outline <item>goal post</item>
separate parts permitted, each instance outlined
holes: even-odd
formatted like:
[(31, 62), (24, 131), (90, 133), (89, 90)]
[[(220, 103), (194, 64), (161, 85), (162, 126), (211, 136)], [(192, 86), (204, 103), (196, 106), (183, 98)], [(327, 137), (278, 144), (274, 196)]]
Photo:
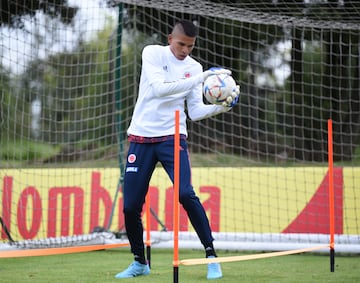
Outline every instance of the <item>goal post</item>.
[[(180, 19), (191, 19), (200, 29), (192, 55), (206, 69), (216, 65), (230, 69), (241, 90), (240, 103), (230, 111), (201, 121), (188, 121), (188, 141), (192, 166), (193, 185), (209, 218), (217, 249), (280, 251), (327, 244), (333, 228), (336, 252), (359, 252), (360, 218), (358, 180), (360, 175), (359, 122), (360, 17), (354, 11), (358, 4), (354, 1), (340, 1), (335, 16), (328, 12), (333, 10), (329, 2), (309, 1), (256, 1), (141, 1), (124, 0), (105, 3), (80, 0), (74, 17), (70, 25), (42, 11), (16, 21), (2, 22), (0, 26), (0, 111), (0, 187), (1, 245), (11, 243), (10, 238), (21, 248), (58, 245), (65, 247), (76, 245), (107, 243), (125, 239), (121, 186), (127, 148), (126, 132), (137, 97), (142, 49), (149, 44), (167, 44), (167, 36), (175, 22)], [(160, 165), (155, 171), (149, 186), (151, 215), (149, 223), (153, 247), (173, 247), (173, 185)], [(330, 227), (328, 151), (328, 118), (333, 120), (333, 162), (334, 226)], [(179, 247), (202, 247), (181, 207), (179, 213)]]

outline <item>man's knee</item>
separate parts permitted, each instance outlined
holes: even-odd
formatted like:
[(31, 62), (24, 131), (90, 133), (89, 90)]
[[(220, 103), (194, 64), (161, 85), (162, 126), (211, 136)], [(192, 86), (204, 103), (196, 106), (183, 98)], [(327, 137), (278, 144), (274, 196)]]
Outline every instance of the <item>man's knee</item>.
[(140, 217), (141, 215), (141, 211), (139, 211), (133, 208), (125, 208), (123, 209), (123, 213), (125, 217), (125, 218), (129, 218)]
[(190, 203), (195, 201), (195, 202), (199, 201), (199, 198), (198, 198), (193, 190), (191, 190), (184, 192), (180, 193), (179, 198), (179, 202), (183, 205), (185, 206)]

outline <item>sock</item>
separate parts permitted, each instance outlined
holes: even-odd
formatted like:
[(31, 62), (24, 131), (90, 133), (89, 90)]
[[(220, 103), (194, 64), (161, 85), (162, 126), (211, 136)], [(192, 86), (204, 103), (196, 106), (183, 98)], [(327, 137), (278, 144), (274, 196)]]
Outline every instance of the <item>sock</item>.
[(145, 265), (146, 264), (147, 264), (145, 257), (137, 256), (139, 255), (134, 255), (134, 260), (139, 262), (140, 263)]
[(212, 256), (217, 257), (215, 250), (212, 244), (210, 245), (209, 246), (205, 248), (206, 256), (207, 257), (208, 257)]

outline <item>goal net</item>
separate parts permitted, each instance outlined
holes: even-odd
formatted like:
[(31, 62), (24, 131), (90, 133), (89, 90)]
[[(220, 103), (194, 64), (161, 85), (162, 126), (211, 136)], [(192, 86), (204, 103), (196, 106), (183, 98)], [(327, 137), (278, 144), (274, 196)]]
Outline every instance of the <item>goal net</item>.
[[(193, 55), (206, 69), (215, 66), (229, 68), (241, 89), (240, 103), (229, 112), (197, 122), (188, 121), (190, 155), (193, 168), (192, 173), (193, 185), (208, 215), (218, 249), (261, 250), (283, 250), (301, 246), (329, 243), (330, 219), (327, 124), (328, 118), (333, 120), (334, 200), (335, 250), (359, 253), (360, 235), (360, 149), (359, 145), (360, 121), (359, 81), (360, 59), (360, 4), (356, 1), (140, 1), (71, 1), (67, 3), (45, 4), (30, 8), (19, 4), (2, 7), (0, 27), (0, 187), (1, 245), (25, 248), (80, 245), (126, 239), (122, 209), (121, 185), (127, 147), (126, 131), (136, 101), (141, 64), (141, 51), (147, 44), (167, 44), (167, 36), (176, 20), (189, 18), (200, 28)], [(158, 166), (150, 182), (150, 228), (153, 245), (172, 247), (172, 185), (164, 170)], [(180, 246), (201, 247), (182, 208), (180, 218)]]

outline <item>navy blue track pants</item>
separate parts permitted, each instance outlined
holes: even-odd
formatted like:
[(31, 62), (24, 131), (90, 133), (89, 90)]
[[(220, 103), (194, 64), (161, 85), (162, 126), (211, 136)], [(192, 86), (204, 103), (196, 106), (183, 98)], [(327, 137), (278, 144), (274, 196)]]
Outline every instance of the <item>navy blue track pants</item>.
[[(140, 256), (144, 255), (143, 227), (141, 219), (141, 213), (151, 177), (157, 163), (160, 162), (173, 183), (174, 181), (174, 139), (164, 141), (153, 143), (130, 143), (124, 177), (124, 183), (123, 190), (125, 226), (128, 238), (131, 246), (131, 250), (134, 255)], [(209, 222), (203, 207), (193, 189), (191, 182), (191, 171), (187, 143), (185, 139), (180, 139), (180, 175), (179, 200), (187, 213), (190, 221), (204, 247), (210, 246), (213, 241)]]

